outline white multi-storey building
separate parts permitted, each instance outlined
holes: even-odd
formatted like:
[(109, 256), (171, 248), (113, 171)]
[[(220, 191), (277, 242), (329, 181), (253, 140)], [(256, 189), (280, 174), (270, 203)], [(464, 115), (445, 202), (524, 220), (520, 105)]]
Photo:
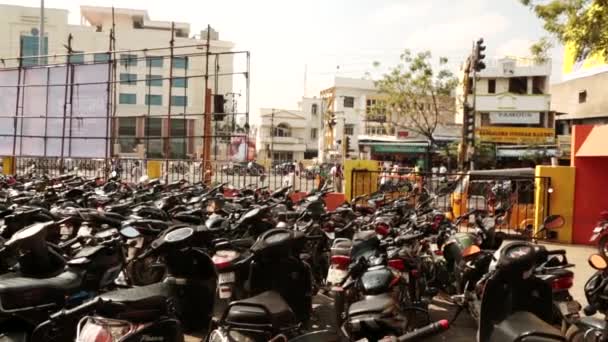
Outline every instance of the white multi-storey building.
[[(188, 48), (175, 48), (173, 63), (169, 60), (172, 22), (150, 20), (146, 10), (81, 6), (81, 25), (68, 25), (68, 10), (45, 8), (45, 43), (40, 55), (59, 56), (44, 58), (22, 58), (23, 65), (66, 63), (66, 46), (70, 36), (72, 52), (69, 62), (75, 64), (107, 61), (109, 57), (110, 31), (114, 27), (116, 57), (119, 61), (116, 70), (117, 87), (116, 94), (116, 117), (113, 136), (118, 137), (114, 142), (114, 153), (127, 156), (172, 157), (200, 156), (202, 151), (203, 119), (205, 108), (204, 75), (206, 71), (206, 58), (202, 55), (207, 39), (208, 31), (192, 34), (189, 23), (174, 23), (174, 46)], [(40, 8), (0, 5), (0, 56), (4, 58), (34, 56), (38, 55)], [(218, 73), (227, 75), (233, 71), (233, 54), (216, 55), (212, 54), (209, 60), (209, 74)], [(233, 76), (217, 77), (209, 76), (208, 87), (213, 95), (226, 95), (232, 92)], [(218, 32), (212, 29), (209, 35), (211, 53), (230, 52), (234, 43), (220, 40)], [(215, 150), (219, 155), (227, 154), (225, 144), (217, 143), (221, 151)], [(169, 80), (171, 65), (174, 79), (171, 88)], [(169, 102), (171, 106), (172, 119), (168, 121)], [(171, 145), (171, 155), (167, 153), (167, 144)], [(216, 127), (224, 127), (222, 121)]]
[[(475, 124), (476, 138), (481, 143), (497, 144), (497, 158), (519, 157), (530, 151), (529, 145), (554, 145), (554, 114), (550, 109), (551, 97), (549, 93), (549, 82), (551, 71), (551, 61), (539, 63), (532, 59), (508, 57), (501, 59), (488, 61), (485, 69), (477, 73), (477, 81), (475, 95), (469, 82), (467, 101), (471, 107), (475, 100)], [(465, 86), (457, 87), (456, 100), (457, 113), (455, 119), (458, 124), (463, 124), (463, 105)], [(464, 72), (461, 72), (460, 80), (464, 80)]]
[(310, 160), (318, 157), (318, 142), (321, 119), (321, 99), (304, 97), (299, 104), (299, 109), (295, 110), (262, 108), (256, 126), (256, 144), (258, 161), (262, 162), (272, 160), (273, 162), (300, 161), (306, 159)]
[[(383, 95), (377, 91), (373, 80), (336, 77), (333, 86), (321, 92), (323, 108), (322, 133), (319, 140), (319, 151), (320, 159), (324, 161), (337, 160), (343, 157), (343, 146), (344, 136), (350, 137), (350, 150), (348, 154), (349, 158), (381, 160), (387, 160), (411, 164), (422, 157), (427, 151), (429, 144), (427, 140), (410, 127), (398, 127), (390, 122), (386, 114), (377, 113), (375, 109), (383, 100)], [(438, 126), (434, 133), (435, 141), (441, 143), (455, 140), (459, 138), (459, 126), (453, 123), (454, 111), (449, 109), (439, 113)], [(327, 126), (327, 122), (330, 117), (335, 117), (336, 124), (332, 127)], [(449, 99), (450, 108), (453, 101), (450, 97), (439, 99), (443, 102)]]

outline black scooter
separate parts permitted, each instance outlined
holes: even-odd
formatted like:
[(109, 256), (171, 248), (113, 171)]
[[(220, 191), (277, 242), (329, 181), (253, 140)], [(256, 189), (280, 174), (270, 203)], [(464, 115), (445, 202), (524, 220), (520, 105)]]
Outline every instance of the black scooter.
[(63, 310), (51, 315), (49, 320), (38, 326), (32, 337), (32, 341), (67, 341), (73, 338), (73, 327), (77, 325), (76, 340), (83, 342), (93, 342), (108, 339), (114, 340), (119, 339), (124, 342), (155, 341), (184, 342), (184, 331), (209, 325), (217, 281), (217, 275), (211, 258), (202, 250), (192, 246), (195, 239), (205, 234), (205, 230), (196, 230), (190, 227), (179, 227), (164, 234), (152, 243), (147, 251), (138, 257), (144, 258), (150, 255), (163, 255), (167, 263), (168, 273), (163, 281), (155, 284), (105, 293), (88, 302), (69, 310)]
[[(247, 263), (251, 258), (250, 275), (248, 281), (253, 297), (231, 302), (208, 336), (206, 342), (221, 342), (246, 340), (250, 341), (289, 340), (299, 336), (306, 340), (307, 327), (312, 311), (312, 277), (310, 267), (298, 257), (306, 242), (317, 237), (307, 237), (304, 233), (278, 228), (263, 233), (250, 249), (252, 255), (240, 263)], [(324, 341), (337, 341), (337, 334), (328, 332), (313, 332), (317, 339), (322, 333)], [(327, 335), (335, 337), (335, 339), (326, 339)]]
[(516, 342), (521, 341), (532, 342), (567, 341), (559, 330), (550, 325), (552, 317), (552, 291), (548, 283), (532, 275), (538, 257), (535, 245), (527, 242), (513, 242), (503, 247), (498, 258), (497, 267), (487, 278), (481, 302), (478, 335), (478, 342)]
[(14, 250), (19, 257), (13, 272), (0, 275), (0, 334), (10, 341), (38, 341), (29, 339), (29, 336), (37, 325), (47, 319), (49, 314), (62, 308), (75, 306), (92, 297), (102, 289), (113, 287), (113, 282), (122, 269), (124, 258), (121, 245), (122, 239), (119, 235), (108, 235), (103, 243), (82, 248), (71, 260), (66, 262), (62, 255), (45, 241), (47, 230), (57, 224), (53, 222), (34, 224), (15, 233), (4, 245), (4, 252)]

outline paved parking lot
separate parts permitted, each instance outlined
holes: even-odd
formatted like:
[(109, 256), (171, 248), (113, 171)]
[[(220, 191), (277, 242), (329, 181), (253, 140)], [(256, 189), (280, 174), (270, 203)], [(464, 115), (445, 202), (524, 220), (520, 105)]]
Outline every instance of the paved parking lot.
[[(594, 272), (587, 262), (589, 255), (596, 252), (596, 249), (590, 246), (576, 246), (544, 243), (548, 249), (565, 249), (567, 252), (568, 261), (576, 265), (574, 269), (575, 277), (574, 287), (571, 290), (572, 295), (584, 306), (586, 302), (583, 289), (585, 283)], [(466, 312), (463, 312), (448, 331), (441, 335), (428, 339), (428, 341), (435, 342), (443, 341), (458, 342), (468, 342), (475, 341), (476, 331), (476, 325)], [(431, 317), (433, 320), (448, 319), (453, 316), (455, 309), (446, 299), (439, 296), (433, 301), (431, 308)], [(197, 342), (201, 340), (200, 334), (197, 336), (187, 336), (185, 341), (192, 342)]]

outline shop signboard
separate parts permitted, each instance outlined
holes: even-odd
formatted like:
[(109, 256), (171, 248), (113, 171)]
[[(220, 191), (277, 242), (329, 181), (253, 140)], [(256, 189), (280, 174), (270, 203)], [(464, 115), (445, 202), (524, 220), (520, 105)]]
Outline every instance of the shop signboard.
[(506, 127), (484, 126), (477, 129), (476, 133), (481, 142), (500, 143), (523, 144), (551, 144), (555, 143), (555, 132), (553, 128), (542, 128), (520, 127)]
[(489, 112), (490, 123), (493, 124), (540, 124), (540, 112)]

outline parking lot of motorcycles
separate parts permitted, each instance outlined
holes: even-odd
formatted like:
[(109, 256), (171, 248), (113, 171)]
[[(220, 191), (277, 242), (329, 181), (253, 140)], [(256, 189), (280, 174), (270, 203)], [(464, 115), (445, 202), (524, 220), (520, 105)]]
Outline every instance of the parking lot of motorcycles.
[[(250, 341), (419, 341), (446, 331), (460, 315), (470, 315), (477, 323), (477, 334), (470, 341), (608, 341), (608, 325), (604, 319), (608, 310), (608, 263), (602, 254), (589, 255), (589, 264), (598, 271), (589, 279), (583, 279), (588, 305), (584, 308), (570, 296), (574, 273), (564, 250), (546, 248), (537, 243), (548, 229), (558, 229), (565, 221), (559, 214), (547, 217), (531, 241), (504, 242), (505, 237), (496, 227), (507, 213), (475, 210), (455, 218), (432, 206), (437, 195), (420, 186), (404, 197), (390, 198), (381, 193), (360, 196), (330, 212), (322, 200), (332, 189), (323, 188), (294, 203), (291, 199), (289, 186), (273, 191), (252, 186), (229, 190), (230, 184), (193, 184), (183, 181), (169, 184), (143, 177), (138, 183), (128, 183), (118, 178), (87, 179), (72, 173), (53, 178), (41, 176), (0, 177), (0, 342), (77, 341), (82, 342), (183, 341), (186, 333), (197, 332), (208, 342)], [(449, 320), (431, 321), (428, 306), (436, 295), (448, 298), (456, 313)], [(312, 304), (320, 297), (325, 299), (322, 305)]]

